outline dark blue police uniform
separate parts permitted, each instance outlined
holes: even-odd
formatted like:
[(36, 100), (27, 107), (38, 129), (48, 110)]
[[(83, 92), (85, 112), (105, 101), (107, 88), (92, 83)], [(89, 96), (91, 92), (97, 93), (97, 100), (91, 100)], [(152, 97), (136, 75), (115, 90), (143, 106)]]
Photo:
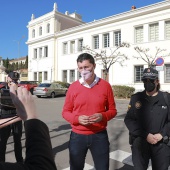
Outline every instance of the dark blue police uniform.
[[(129, 131), (130, 135), (130, 142), (132, 150), (132, 158), (135, 170), (147, 170), (149, 161), (151, 158), (152, 166), (152, 170), (167, 170), (169, 165), (170, 151), (170, 147), (165, 144), (162, 140), (155, 144), (148, 143), (146, 139), (149, 133), (156, 134), (160, 133), (163, 137), (165, 136), (169, 136), (170, 132), (168, 117), (169, 111), (168, 106), (165, 101), (163, 94), (160, 90), (157, 95), (153, 96), (148, 96), (144, 90), (143, 92), (139, 92), (133, 95), (132, 95), (126, 116), (125, 117), (124, 121)], [(170, 102), (170, 94), (167, 94), (169, 100)]]

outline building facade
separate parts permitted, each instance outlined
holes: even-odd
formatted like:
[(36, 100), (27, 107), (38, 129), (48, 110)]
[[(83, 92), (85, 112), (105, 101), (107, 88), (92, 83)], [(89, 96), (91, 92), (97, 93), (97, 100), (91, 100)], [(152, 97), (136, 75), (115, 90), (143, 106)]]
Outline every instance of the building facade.
[[(129, 11), (87, 23), (82, 22), (80, 14), (70, 14), (67, 10), (65, 14), (58, 12), (56, 3), (54, 4), (53, 11), (37, 18), (32, 14), (31, 20), (28, 24), (28, 33), (29, 37), (27, 42), (28, 46), (28, 80), (49, 81), (63, 81), (71, 83), (78, 79), (79, 75), (76, 62), (77, 56), (83, 52), (82, 49), (83, 46), (88, 46), (93, 50), (99, 51), (102, 50), (106, 50), (108, 54), (123, 42), (126, 42), (130, 44), (130, 48), (121, 48), (120, 52), (127, 55), (129, 59), (124, 62), (122, 66), (117, 62), (112, 65), (109, 71), (108, 81), (109, 81), (111, 85), (126, 85), (135, 87), (136, 91), (139, 91), (143, 89), (143, 85), (141, 78), (144, 68), (148, 67), (147, 63), (139, 57), (139, 59), (135, 58), (138, 54), (134, 49), (134, 47), (139, 47), (145, 49), (149, 49), (149, 55), (158, 57), (165, 56), (165, 51), (156, 55), (156, 48), (166, 49), (166, 55), (163, 66), (159, 72), (159, 77), (162, 91), (163, 90), (169, 91), (170, 75), (170, 57), (168, 54), (170, 51), (169, 45), (170, 41), (170, 1), (166, 0), (161, 2), (140, 8), (133, 6)], [(96, 69), (95, 71), (98, 76), (103, 78), (103, 71), (104, 69), (102, 65), (97, 63)]]
[(28, 48), (28, 57), (29, 55), (28, 64), (28, 72), (29, 80), (37, 80), (41, 82), (58, 80), (58, 68), (56, 64), (58, 59), (57, 60), (58, 52), (57, 35), (60, 31), (74, 27), (83, 23), (80, 15), (75, 13), (73, 14), (69, 14), (67, 10), (65, 14), (63, 14), (58, 12), (56, 3), (54, 3), (53, 11), (42, 16), (36, 19), (34, 15), (32, 15), (31, 20), (28, 25), (28, 42), (27, 40)]

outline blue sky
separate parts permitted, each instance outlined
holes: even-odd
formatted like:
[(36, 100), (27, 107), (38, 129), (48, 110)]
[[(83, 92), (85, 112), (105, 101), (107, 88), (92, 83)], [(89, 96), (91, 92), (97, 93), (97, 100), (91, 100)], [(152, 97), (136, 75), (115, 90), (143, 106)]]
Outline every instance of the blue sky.
[[(77, 12), (78, 14), (82, 15), (82, 19), (84, 22), (88, 22), (96, 20), (124, 12), (129, 11), (134, 4), (138, 8), (155, 3), (165, 1), (163, 0), (106, 0), (1, 0), (0, 11), (0, 56), (4, 59), (8, 58), (11, 59), (26, 56), (28, 53), (28, 49), (25, 43), (28, 38), (28, 33), (27, 26), (32, 14), (34, 14), (36, 18), (47, 13), (52, 11), (54, 2), (56, 2), (58, 7), (58, 11), (65, 14), (65, 11), (69, 11), (69, 13)], [(18, 51), (18, 46), (21, 48)]]

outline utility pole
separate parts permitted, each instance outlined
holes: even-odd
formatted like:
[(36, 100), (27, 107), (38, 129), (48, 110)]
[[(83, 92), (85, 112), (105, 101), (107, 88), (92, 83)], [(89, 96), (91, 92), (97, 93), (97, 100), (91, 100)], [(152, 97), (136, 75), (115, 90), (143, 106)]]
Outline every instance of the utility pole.
[(23, 38), (24, 40), (25, 36), (23, 36), (17, 41), (18, 40), (13, 40), (17, 42), (18, 46), (18, 57), (17, 61), (18, 59), (17, 64), (18, 62), (17, 70), (19, 73), (19, 65), (20, 51), (20, 44)]

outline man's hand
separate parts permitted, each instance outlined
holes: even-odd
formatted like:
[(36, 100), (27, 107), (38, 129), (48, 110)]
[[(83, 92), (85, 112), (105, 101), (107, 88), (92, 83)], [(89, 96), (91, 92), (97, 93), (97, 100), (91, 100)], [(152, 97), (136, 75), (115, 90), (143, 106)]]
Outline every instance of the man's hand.
[(83, 115), (79, 116), (79, 123), (83, 125), (87, 125), (96, 123), (101, 121), (102, 119), (102, 114), (100, 113), (96, 113), (94, 114), (89, 116)]
[(89, 123), (91, 124), (99, 122), (102, 120), (102, 114), (100, 113), (96, 113), (90, 116), (89, 117)]
[(89, 116), (83, 115), (81, 115), (81, 117), (80, 115), (78, 119), (80, 124), (85, 125), (89, 125)]

